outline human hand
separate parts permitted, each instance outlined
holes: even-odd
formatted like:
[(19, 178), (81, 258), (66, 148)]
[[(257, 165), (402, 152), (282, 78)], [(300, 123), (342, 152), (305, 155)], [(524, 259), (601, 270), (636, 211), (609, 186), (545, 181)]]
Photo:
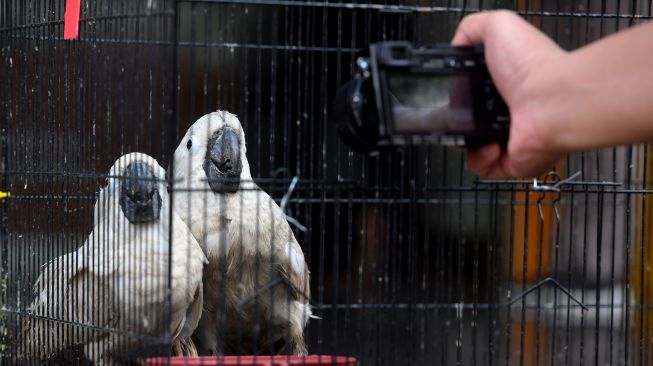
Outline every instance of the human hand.
[(496, 142), (468, 151), (468, 164), (471, 170), (481, 176), (492, 178), (505, 178), (537, 175), (553, 167), (556, 161), (568, 152), (556, 147), (556, 137), (547, 117), (549, 112), (545, 107), (547, 98), (555, 92), (556, 80), (561, 74), (558, 69), (564, 67), (568, 54), (545, 35), (514, 13), (505, 10), (479, 13), (467, 16), (461, 22), (451, 43), (456, 46), (483, 44), (487, 66), (494, 83), (510, 110), (511, 126), (507, 150), (503, 150)]

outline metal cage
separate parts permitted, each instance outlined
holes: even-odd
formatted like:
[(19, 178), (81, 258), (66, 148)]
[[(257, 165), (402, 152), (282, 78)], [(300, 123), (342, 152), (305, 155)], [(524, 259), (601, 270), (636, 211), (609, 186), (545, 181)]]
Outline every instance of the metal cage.
[[(465, 169), (464, 155), (438, 146), (420, 146), (369, 156), (351, 152), (328, 122), (329, 108), (337, 87), (351, 78), (356, 56), (372, 42), (383, 40), (409, 40), (418, 44), (447, 43), (464, 14), (503, 7), (516, 11), (567, 49), (574, 49), (606, 35), (651, 19), (653, 5), (646, 1), (493, 1), (471, 0), (334, 2), (326, 1), (226, 0), (171, 1), (82, 0), (78, 40), (63, 40), (64, 0), (5, 0), (0, 3), (0, 190), (12, 195), (0, 201), (0, 261), (1, 265), (0, 356), (4, 365), (22, 362), (19, 344), (22, 323), (35, 316), (28, 309), (35, 296), (32, 287), (45, 263), (82, 245), (93, 227), (93, 205), (110, 166), (120, 155), (133, 151), (147, 152), (168, 168), (173, 152), (188, 127), (203, 114), (221, 109), (237, 114), (244, 127), (252, 176), (306, 230), (292, 226), (310, 269), (313, 314), (304, 332), (309, 353), (355, 356), (360, 365), (458, 364), (471, 365), (645, 365), (653, 363), (653, 258), (652, 163), (648, 146), (628, 146), (571, 155), (539, 180), (481, 180)], [(73, 326), (83, 338), (117, 331), (44, 317), (55, 330)], [(77, 346), (43, 362), (65, 364), (89, 362)], [(136, 331), (127, 337), (145, 337)]]

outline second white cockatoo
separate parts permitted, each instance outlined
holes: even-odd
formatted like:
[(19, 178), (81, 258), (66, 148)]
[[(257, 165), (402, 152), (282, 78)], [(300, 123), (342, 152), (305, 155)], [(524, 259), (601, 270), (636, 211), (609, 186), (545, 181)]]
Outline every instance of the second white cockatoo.
[(204, 115), (189, 128), (174, 154), (173, 177), (175, 182), (174, 209), (189, 227), (210, 261), (204, 272), (204, 311), (194, 337), (195, 342), (201, 354), (274, 354), (278, 353), (305, 354), (304, 329), (311, 314), (309, 280), (309, 270), (302, 251), (281, 209), (269, 195), (253, 183), (247, 158), (244, 132), (238, 117), (223, 110)]

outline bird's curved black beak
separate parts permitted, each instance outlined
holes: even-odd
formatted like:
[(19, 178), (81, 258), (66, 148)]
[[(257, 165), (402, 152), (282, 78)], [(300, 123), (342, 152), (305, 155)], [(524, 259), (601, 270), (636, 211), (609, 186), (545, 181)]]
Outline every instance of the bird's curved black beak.
[(242, 164), (240, 154), (240, 144), (236, 133), (231, 127), (224, 127), (215, 132), (208, 142), (206, 154), (203, 165), (211, 190), (217, 193), (232, 193), (237, 191), (240, 184), (240, 175), (242, 171)]
[(119, 203), (125, 217), (133, 224), (152, 222), (159, 219), (161, 207), (161, 200), (155, 175), (149, 166), (141, 162), (136, 161), (129, 164), (123, 171), (124, 178), (122, 179)]

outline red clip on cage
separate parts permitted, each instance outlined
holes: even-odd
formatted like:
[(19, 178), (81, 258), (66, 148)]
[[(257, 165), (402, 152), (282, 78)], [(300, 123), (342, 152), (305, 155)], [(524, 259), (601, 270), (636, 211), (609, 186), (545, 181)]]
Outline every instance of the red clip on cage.
[(356, 366), (356, 359), (353, 357), (322, 355), (312, 355), (308, 356), (216, 356), (194, 357), (151, 358), (146, 361), (149, 366)]

